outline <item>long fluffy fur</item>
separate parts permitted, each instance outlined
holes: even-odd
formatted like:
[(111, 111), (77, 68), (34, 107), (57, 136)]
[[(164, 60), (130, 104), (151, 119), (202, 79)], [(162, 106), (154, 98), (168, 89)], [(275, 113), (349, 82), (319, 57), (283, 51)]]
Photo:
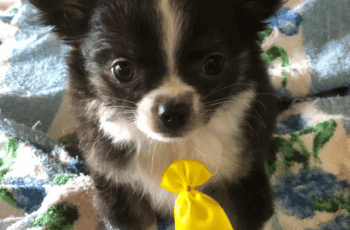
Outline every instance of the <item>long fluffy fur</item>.
[[(85, 159), (96, 185), (97, 205), (101, 213), (117, 226), (127, 229), (156, 229), (156, 220), (172, 213), (176, 196), (162, 189), (159, 185), (163, 171), (173, 160), (181, 158), (193, 158), (201, 160), (215, 174), (210, 182), (199, 189), (215, 199), (223, 207), (235, 229), (260, 230), (273, 213), (272, 193), (265, 171), (266, 154), (274, 128), (276, 113), (276, 103), (265, 67), (260, 57), (261, 50), (257, 43), (259, 31), (264, 30), (264, 20), (273, 14), (281, 4), (281, 0), (224, 0), (220, 1), (166, 0), (29, 0), (41, 10), (42, 24), (54, 26), (53, 31), (72, 48), (67, 59), (69, 72), (68, 89), (71, 98), (73, 111), (79, 123), (78, 134)], [(154, 111), (160, 103), (171, 100), (183, 102), (190, 109), (188, 123), (177, 138), (167, 136)], [(126, 58), (134, 64), (136, 73), (135, 81), (126, 84), (113, 77), (109, 68), (117, 58)], [(214, 80), (202, 74), (203, 59), (214, 53), (222, 53), (226, 59), (224, 70)]]

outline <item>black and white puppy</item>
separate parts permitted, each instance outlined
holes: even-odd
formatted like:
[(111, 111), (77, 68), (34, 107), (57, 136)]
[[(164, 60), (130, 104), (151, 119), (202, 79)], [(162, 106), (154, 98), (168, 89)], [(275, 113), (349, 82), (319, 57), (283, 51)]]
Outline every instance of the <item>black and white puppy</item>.
[(273, 132), (276, 115), (276, 102), (265, 66), (261, 59), (258, 32), (265, 29), (264, 20), (273, 15), (281, 5), (281, 0), (68, 0), (30, 0), (40, 11), (44, 24), (54, 26), (53, 31), (71, 47), (67, 60), (69, 71), (68, 88), (74, 113), (79, 125), (78, 133), (85, 160), (90, 170), (96, 187), (97, 203), (100, 213), (117, 226), (127, 230), (157, 229), (157, 219), (173, 214), (176, 196), (160, 187), (162, 173), (174, 160), (182, 158), (199, 159), (214, 175), (207, 184), (197, 188), (214, 199), (223, 207), (235, 230), (261, 230), (273, 214), (272, 192), (265, 168), (266, 155)]

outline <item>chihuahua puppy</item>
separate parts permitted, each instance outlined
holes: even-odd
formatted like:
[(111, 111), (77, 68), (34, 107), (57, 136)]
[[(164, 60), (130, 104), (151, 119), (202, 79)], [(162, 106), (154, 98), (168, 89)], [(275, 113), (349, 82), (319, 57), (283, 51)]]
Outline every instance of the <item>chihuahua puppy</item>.
[(261, 230), (273, 214), (273, 195), (266, 172), (265, 162), (275, 125), (276, 113), (276, 101), (265, 66), (261, 58), (258, 33), (264, 30), (267, 18), (273, 15), (281, 5), (281, 0), (67, 0), (30, 0), (40, 11), (43, 24), (53, 26), (53, 30), (71, 49), (67, 57), (68, 73), (68, 90), (71, 100), (71, 106), (79, 126), (77, 132), (84, 158), (96, 186), (96, 204), (101, 215), (107, 218), (117, 227), (127, 230), (157, 230), (157, 220), (173, 214), (176, 196), (160, 187), (163, 171), (176, 159), (197, 159), (204, 163), (213, 174), (209, 182), (197, 188), (218, 202), (225, 211), (235, 230)]

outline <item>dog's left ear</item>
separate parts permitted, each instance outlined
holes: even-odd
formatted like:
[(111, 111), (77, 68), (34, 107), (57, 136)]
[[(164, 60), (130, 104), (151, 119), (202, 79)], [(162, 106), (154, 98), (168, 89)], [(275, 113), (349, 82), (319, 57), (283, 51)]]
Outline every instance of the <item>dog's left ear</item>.
[(250, 30), (254, 32), (261, 31), (265, 29), (264, 27), (266, 24), (262, 21), (264, 21), (276, 13), (277, 11), (287, 0), (238, 0), (237, 2), (239, 5), (238, 9), (240, 9), (240, 11), (236, 13), (239, 15), (239, 18), (245, 21), (247, 30)]
[(239, 0), (239, 1), (244, 12), (251, 16), (254, 20), (255, 21), (262, 21), (268, 18), (274, 14), (287, 0)]
[(54, 27), (53, 32), (57, 33), (61, 38), (67, 41), (76, 40), (87, 31), (88, 23), (97, 0), (29, 0), (30, 4), (31, 3), (39, 9), (40, 13), (39, 17), (42, 25), (50, 25)]

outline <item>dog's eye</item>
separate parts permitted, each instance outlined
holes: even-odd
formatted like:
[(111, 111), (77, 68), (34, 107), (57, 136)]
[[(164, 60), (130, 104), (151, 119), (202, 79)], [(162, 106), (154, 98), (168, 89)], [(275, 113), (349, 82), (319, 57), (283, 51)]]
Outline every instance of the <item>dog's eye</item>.
[(206, 75), (217, 75), (222, 71), (225, 64), (225, 60), (224, 56), (217, 54), (216, 54), (208, 57), (205, 62), (203, 67), (203, 71), (204, 71)]
[(133, 78), (134, 73), (133, 68), (133, 67), (130, 62), (125, 60), (123, 60), (115, 62), (112, 68), (112, 72), (116, 78), (117, 77), (120, 81), (125, 82), (130, 82)]

